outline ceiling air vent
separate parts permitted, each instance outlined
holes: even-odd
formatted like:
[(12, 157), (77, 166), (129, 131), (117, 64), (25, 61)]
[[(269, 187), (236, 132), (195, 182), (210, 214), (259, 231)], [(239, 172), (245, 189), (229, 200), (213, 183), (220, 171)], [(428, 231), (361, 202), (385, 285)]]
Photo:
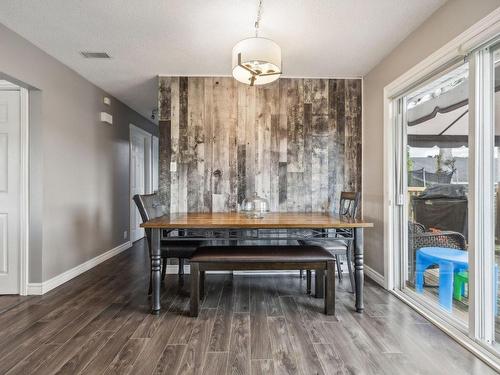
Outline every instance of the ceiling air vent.
[(108, 53), (104, 52), (96, 52), (82, 51), (81, 53), (85, 58), (94, 59), (110, 59), (111, 57)]

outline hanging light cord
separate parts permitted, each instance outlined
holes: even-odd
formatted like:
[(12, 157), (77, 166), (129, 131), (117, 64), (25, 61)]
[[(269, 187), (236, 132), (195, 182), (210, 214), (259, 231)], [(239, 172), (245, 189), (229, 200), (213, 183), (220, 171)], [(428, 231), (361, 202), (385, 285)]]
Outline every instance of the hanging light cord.
[(255, 27), (255, 36), (258, 37), (258, 34), (260, 23), (262, 12), (262, 10), (263, 0), (259, 0), (259, 1), (256, 20), (254, 25)]

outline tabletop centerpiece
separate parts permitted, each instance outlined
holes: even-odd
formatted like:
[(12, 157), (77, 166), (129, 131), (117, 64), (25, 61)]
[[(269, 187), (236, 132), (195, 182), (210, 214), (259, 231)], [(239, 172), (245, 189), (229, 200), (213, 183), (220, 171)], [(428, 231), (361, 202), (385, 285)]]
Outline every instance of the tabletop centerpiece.
[(249, 218), (259, 219), (264, 218), (265, 214), (269, 212), (269, 203), (267, 199), (260, 197), (256, 192), (250, 197), (248, 197), (243, 200), (240, 207), (240, 211)]

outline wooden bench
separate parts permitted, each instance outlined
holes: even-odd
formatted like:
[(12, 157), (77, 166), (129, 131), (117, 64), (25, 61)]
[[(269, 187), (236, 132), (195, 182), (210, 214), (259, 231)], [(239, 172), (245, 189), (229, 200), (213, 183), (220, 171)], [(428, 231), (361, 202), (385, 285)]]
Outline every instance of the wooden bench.
[(324, 291), (325, 307), (325, 315), (335, 315), (335, 257), (319, 246), (206, 246), (198, 249), (190, 259), (191, 287), (190, 312), (193, 317), (198, 316), (200, 298), (203, 298), (204, 291), (205, 271), (264, 270), (316, 270), (318, 277), (317, 282), (325, 285)]

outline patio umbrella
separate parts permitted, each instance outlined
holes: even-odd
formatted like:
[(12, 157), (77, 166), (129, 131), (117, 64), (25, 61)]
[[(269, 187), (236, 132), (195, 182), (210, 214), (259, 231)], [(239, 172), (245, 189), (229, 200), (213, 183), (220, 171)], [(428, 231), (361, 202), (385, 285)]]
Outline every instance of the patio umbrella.
[[(455, 87), (422, 103), (415, 106), (407, 110), (408, 138), (408, 145), (412, 147), (429, 148), (436, 146), (440, 148), (457, 148), (468, 145), (469, 122), (468, 111), (468, 103), (469, 89), (468, 80), (465, 78)], [(500, 134), (500, 82), (496, 82), (495, 95), (495, 114), (496, 134)], [(500, 136), (495, 136), (495, 146), (500, 146)], [(497, 72), (496, 77), (500, 77), (500, 70), (497, 66)], [(420, 97), (426, 93), (421, 91)]]

